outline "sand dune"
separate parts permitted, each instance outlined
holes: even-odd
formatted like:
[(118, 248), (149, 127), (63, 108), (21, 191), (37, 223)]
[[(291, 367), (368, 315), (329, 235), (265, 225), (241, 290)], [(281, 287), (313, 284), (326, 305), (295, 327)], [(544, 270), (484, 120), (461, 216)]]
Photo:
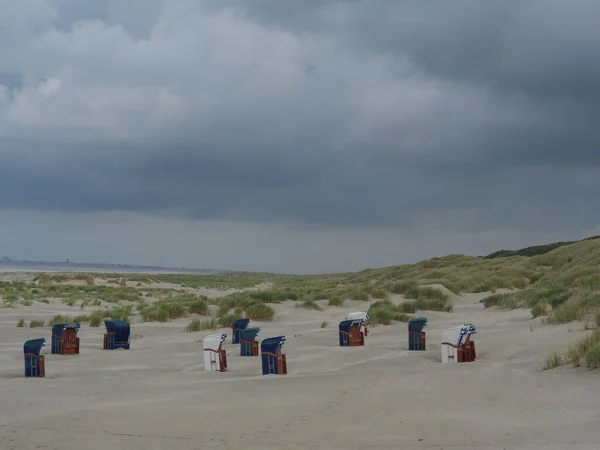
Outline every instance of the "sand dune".
[[(466, 449), (600, 449), (600, 405), (597, 374), (582, 371), (574, 376), (571, 369), (539, 372), (546, 352), (566, 346), (584, 334), (581, 325), (539, 326), (526, 310), (500, 311), (484, 310), (478, 301), (484, 294), (468, 294), (455, 298), (455, 313), (428, 312), (428, 351), (408, 353), (406, 324), (372, 327), (364, 347), (343, 348), (337, 347), (337, 324), (349, 311), (366, 310), (365, 302), (347, 302), (343, 308), (329, 307), (317, 312), (295, 307), (293, 301), (276, 305), (277, 315), (273, 323), (258, 323), (261, 338), (283, 334), (288, 338), (284, 349), (288, 359), (288, 376), (261, 376), (260, 358), (239, 358), (239, 348), (230, 344), (230, 329), (226, 346), (229, 368), (226, 373), (204, 372), (200, 337), (213, 332), (183, 333), (186, 319), (165, 323), (133, 323), (132, 350), (102, 351), (103, 328), (81, 327), (81, 355), (73, 356), (46, 355), (46, 379), (23, 378), (22, 343), (29, 338), (50, 337), (49, 329), (15, 328), (18, 318), (46, 317), (58, 313), (62, 307), (38, 304), (21, 310), (0, 310), (0, 450), (84, 448), (88, 450), (115, 448), (132, 450), (217, 448), (222, 449)], [(468, 364), (441, 365), (439, 336), (443, 327), (466, 322), (476, 324), (478, 361)]]

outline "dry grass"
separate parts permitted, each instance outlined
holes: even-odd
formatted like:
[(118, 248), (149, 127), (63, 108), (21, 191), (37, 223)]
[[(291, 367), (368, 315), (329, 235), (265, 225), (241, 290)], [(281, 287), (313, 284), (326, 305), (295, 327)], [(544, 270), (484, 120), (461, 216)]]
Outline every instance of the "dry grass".
[(372, 324), (391, 325), (394, 321), (407, 322), (413, 317), (405, 313), (403, 305), (394, 305), (390, 300), (380, 300), (371, 305), (367, 312), (369, 316), (369, 323)]
[(275, 310), (270, 306), (266, 304), (260, 303), (256, 303), (251, 305), (250, 305), (246, 311), (246, 316), (252, 320), (263, 321), (269, 321), (273, 319), (275, 314)]
[(305, 300), (300, 303), (296, 303), (295, 307), (298, 308), (303, 308), (311, 310), (321, 311), (322, 309), (320, 305), (318, 304), (313, 300)]
[(222, 326), (217, 319), (205, 320), (203, 321), (199, 319), (192, 319), (189, 323), (185, 328), (185, 332), (195, 332), (209, 330), (214, 330)]
[(547, 370), (568, 364), (572, 364), (575, 367), (585, 366), (590, 370), (600, 369), (600, 329), (597, 329), (587, 334), (576, 343), (563, 352), (554, 352), (548, 355), (543, 366), (543, 370)]
[(581, 321), (600, 312), (600, 271), (598, 267), (600, 263), (600, 240), (589, 240), (574, 244), (562, 246), (545, 254), (529, 258), (526, 265), (535, 271), (530, 288), (523, 291), (506, 294), (496, 294), (481, 300), (486, 307), (496, 307), (508, 309), (517, 308), (529, 308), (534, 316), (547, 316), (544, 323), (565, 323), (573, 321)]

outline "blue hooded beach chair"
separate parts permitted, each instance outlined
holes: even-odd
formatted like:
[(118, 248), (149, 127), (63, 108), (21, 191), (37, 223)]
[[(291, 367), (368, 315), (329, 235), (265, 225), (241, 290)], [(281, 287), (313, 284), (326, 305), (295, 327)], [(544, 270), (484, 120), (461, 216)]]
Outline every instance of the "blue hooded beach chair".
[(287, 374), (287, 370), (286, 355), (281, 353), (282, 347), (286, 340), (285, 335), (266, 339), (261, 342), (262, 371), (263, 375), (272, 374)]
[(44, 355), (40, 355), (40, 350), (45, 346), (46, 338), (39, 338), (26, 341), (24, 345), (25, 377), (45, 377), (45, 364)]

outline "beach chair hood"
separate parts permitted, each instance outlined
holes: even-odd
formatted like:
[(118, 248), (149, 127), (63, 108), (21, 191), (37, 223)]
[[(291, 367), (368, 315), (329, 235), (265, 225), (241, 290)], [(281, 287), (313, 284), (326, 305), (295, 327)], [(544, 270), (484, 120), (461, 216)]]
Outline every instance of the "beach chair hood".
[(233, 324), (233, 328), (240, 331), (245, 329), (248, 325), (250, 321), (250, 319), (246, 318), (242, 318), (234, 320)]
[(347, 314), (347, 320), (350, 320), (361, 319), (364, 321), (368, 321), (369, 319), (369, 317), (367, 313), (365, 312), (352, 312)]
[(427, 326), (428, 322), (427, 318), (414, 318), (409, 321), (408, 327), (409, 331), (419, 332), (418, 333), (422, 332), (423, 328)]
[(216, 333), (214, 334), (208, 335), (203, 338), (203, 350), (209, 350), (218, 351), (222, 343), (227, 337), (227, 333)]
[(31, 354), (37, 356), (41, 355), (40, 354), (41, 348), (45, 346), (45, 342), (46, 342), (45, 338), (36, 338), (38, 339), (34, 339), (26, 341), (24, 345), (24, 353), (27, 354)]
[(265, 339), (261, 342), (261, 353), (268, 353), (277, 354), (283, 346), (286, 340), (285, 336), (279, 336)]
[(256, 337), (259, 333), (261, 328), (257, 327), (250, 327), (252, 328), (247, 328), (242, 331), (240, 336), (241, 340), (248, 341), (254, 341)]
[(128, 342), (130, 335), (130, 324), (124, 321), (116, 320), (105, 320), (105, 324), (107, 332), (115, 334), (115, 342)]
[(232, 344), (236, 344), (240, 343), (241, 332), (246, 329), (251, 319), (245, 318), (234, 319), (232, 326)]

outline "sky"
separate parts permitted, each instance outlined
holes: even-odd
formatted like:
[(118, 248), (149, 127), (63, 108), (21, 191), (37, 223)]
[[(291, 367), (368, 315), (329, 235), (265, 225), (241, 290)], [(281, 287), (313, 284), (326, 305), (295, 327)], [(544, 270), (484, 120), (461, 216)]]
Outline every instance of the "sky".
[(484, 255), (493, 251), (600, 234), (600, 26), (600, 2), (593, 0), (451, 0), (201, 0), (0, 0), (0, 254), (16, 259), (62, 260), (299, 273), (340, 272), (413, 262), (450, 253)]

